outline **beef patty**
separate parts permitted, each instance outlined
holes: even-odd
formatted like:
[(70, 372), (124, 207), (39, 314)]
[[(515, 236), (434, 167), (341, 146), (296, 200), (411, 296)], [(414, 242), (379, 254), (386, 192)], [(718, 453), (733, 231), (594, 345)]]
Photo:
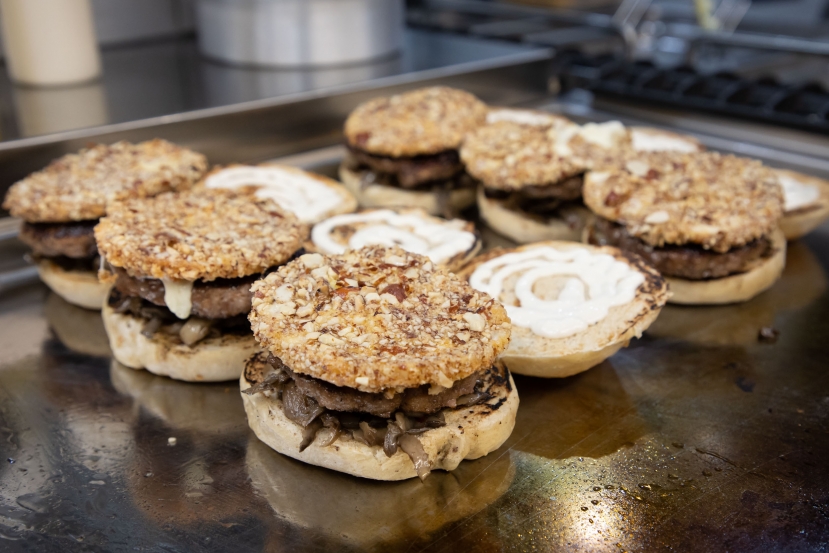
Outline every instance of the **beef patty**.
[[(223, 319), (239, 315), (245, 315), (250, 312), (252, 295), (250, 291), (251, 285), (260, 275), (252, 275), (248, 277), (232, 279), (218, 279), (208, 282), (198, 281), (194, 284), (191, 297), (192, 305), (192, 314), (205, 319)], [(159, 306), (167, 306), (164, 300), (165, 290), (161, 280), (130, 277), (122, 268), (115, 268), (117, 279), (114, 287), (124, 295), (139, 297)]]
[(86, 259), (95, 257), (98, 253), (93, 230), (98, 221), (94, 220), (63, 223), (23, 223), (19, 235), (20, 240), (30, 246), (35, 254), (44, 257), (55, 257), (62, 256), (75, 259)]
[(582, 174), (564, 179), (555, 183), (535, 186), (527, 186), (515, 192), (521, 201), (531, 202), (535, 200), (539, 200), (554, 199), (564, 201), (580, 199), (582, 195), (583, 179)]
[(386, 419), (398, 410), (415, 414), (432, 414), (446, 407), (456, 407), (459, 398), (473, 393), (476, 385), (483, 375), (479, 372), (455, 382), (452, 388), (445, 389), (438, 394), (430, 395), (428, 385), (406, 390), (388, 397), (383, 393), (365, 393), (352, 388), (336, 386), (327, 382), (294, 372), (284, 365), (280, 359), (270, 355), (269, 362), (272, 366), (285, 372), (303, 394), (314, 399), (321, 406), (332, 411), (366, 413)]
[(450, 179), (464, 170), (457, 150), (448, 150), (431, 155), (395, 158), (383, 156), (377, 156), (352, 147), (350, 151), (352, 156), (359, 166), (363, 165), (377, 172), (393, 175), (398, 185), (403, 188), (411, 189), (433, 181), (438, 181)]
[(769, 239), (764, 237), (743, 246), (733, 248), (724, 253), (717, 253), (697, 245), (669, 245), (662, 247), (654, 247), (629, 234), (624, 226), (596, 216), (594, 224), (589, 230), (589, 243), (596, 245), (610, 245), (639, 255), (664, 275), (692, 280), (720, 278), (750, 270), (752, 264), (773, 254), (773, 248)]

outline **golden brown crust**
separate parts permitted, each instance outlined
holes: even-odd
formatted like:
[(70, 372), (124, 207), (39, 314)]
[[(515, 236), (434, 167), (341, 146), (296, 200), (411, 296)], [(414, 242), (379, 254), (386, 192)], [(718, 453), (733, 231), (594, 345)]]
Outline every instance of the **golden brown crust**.
[(416, 387), (426, 384), (449, 387), (451, 383), (490, 366), (509, 343), (510, 325), (503, 306), (424, 257), (395, 247), (370, 246), (333, 257), (307, 253), (254, 284), (253, 308), (249, 317), (256, 339), (293, 370), (338, 385), (369, 392)]
[(758, 161), (710, 152), (687, 154), (671, 152), (656, 152), (639, 155), (587, 175), (583, 191), (584, 201), (598, 215), (625, 225), (629, 233), (654, 246), (696, 244), (720, 252), (748, 243), (769, 233), (776, 228), (783, 212), (783, 195), (774, 173)]
[(488, 188), (509, 191), (519, 190), (528, 186), (541, 186), (555, 183), (565, 178), (576, 175), (584, 171), (584, 165), (569, 157), (559, 155), (555, 152), (554, 127), (549, 125), (530, 125), (509, 121), (499, 121), (481, 127), (468, 134), (460, 150), (461, 159), (465, 164), (468, 173), (480, 181)]
[(285, 262), (300, 248), (307, 233), (307, 227), (290, 214), (284, 211), (272, 200), (253, 197), (248, 193), (219, 189), (169, 193), (152, 198), (130, 200), (109, 205), (107, 214), (95, 228), (95, 236), (100, 252), (111, 265), (126, 269), (130, 276), (139, 277), (210, 281), (219, 278), (237, 278), (257, 273)]
[(153, 196), (171, 190), (184, 190), (190, 188), (208, 168), (207, 160), (203, 155), (159, 139), (136, 144), (121, 142), (110, 145), (100, 145), (58, 158), (42, 170), (32, 174), (11, 186), (3, 205), (14, 216), (30, 222), (64, 222), (96, 219), (105, 215), (107, 204), (112, 201)]
[(349, 116), (345, 124), (345, 136), (349, 145), (375, 155), (398, 157), (405, 157), (430, 154), (457, 149), (467, 133), (485, 122), (487, 106), (468, 92), (446, 87), (429, 87), (389, 97), (376, 98), (358, 106)]

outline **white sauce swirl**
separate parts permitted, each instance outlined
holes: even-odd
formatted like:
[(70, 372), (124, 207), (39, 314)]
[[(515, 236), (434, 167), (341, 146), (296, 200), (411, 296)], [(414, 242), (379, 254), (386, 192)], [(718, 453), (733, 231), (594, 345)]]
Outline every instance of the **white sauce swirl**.
[[(633, 267), (607, 254), (595, 253), (587, 248), (557, 249), (547, 246), (541, 246), (531, 249), (502, 255), (480, 265), (471, 276), (470, 283), (473, 287), (499, 299), (504, 291), (504, 282), (514, 275), (519, 275), (513, 289), (519, 305), (504, 304), (513, 325), (531, 329), (534, 334), (550, 338), (564, 338), (586, 330), (606, 317), (611, 307), (628, 303), (635, 299), (637, 289), (644, 281), (644, 275)], [(565, 277), (563, 288), (555, 300), (544, 300), (535, 293), (537, 281), (546, 277)]]
[(343, 198), (328, 186), (300, 170), (294, 170), (272, 166), (244, 166), (227, 168), (207, 177), (205, 184), (207, 188), (217, 188), (234, 189), (246, 186), (260, 186), (256, 193), (257, 197), (273, 199), (281, 207), (297, 216), (304, 223), (315, 223), (342, 202)]
[(778, 179), (782, 187), (784, 196), (784, 210), (788, 212), (807, 206), (816, 202), (820, 196), (820, 189), (816, 186), (784, 174), (778, 173)]
[(558, 155), (565, 156), (574, 154), (568, 143), (577, 135), (587, 142), (608, 150), (616, 147), (619, 142), (624, 139), (626, 130), (623, 124), (617, 120), (604, 123), (588, 123), (582, 126), (574, 125), (565, 127), (555, 134), (555, 150)]
[(635, 151), (642, 152), (672, 151), (690, 153), (699, 151), (698, 144), (691, 140), (669, 134), (656, 131), (646, 131), (639, 129), (631, 129), (631, 135), (632, 145)]
[(502, 121), (512, 122), (524, 125), (537, 126), (556, 125), (563, 120), (546, 113), (528, 110), (504, 108), (492, 110), (488, 112), (486, 122), (490, 124)]
[[(397, 213), (390, 210), (377, 210), (363, 213), (337, 215), (313, 226), (311, 237), (314, 244), (319, 250), (327, 254), (340, 254), (349, 249), (358, 249), (366, 245), (398, 246), (410, 252), (425, 255), (438, 264), (444, 263), (456, 255), (470, 250), (476, 242), (475, 234), (464, 229), (465, 221), (457, 220), (436, 222), (416, 214)], [(332, 232), (341, 225), (365, 224), (350, 237), (347, 245), (338, 242), (332, 236)]]

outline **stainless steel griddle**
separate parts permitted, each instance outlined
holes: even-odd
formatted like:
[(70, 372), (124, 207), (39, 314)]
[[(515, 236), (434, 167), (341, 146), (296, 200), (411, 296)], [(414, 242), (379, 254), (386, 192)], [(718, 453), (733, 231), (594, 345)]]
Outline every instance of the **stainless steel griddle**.
[[(190, 385), (113, 364), (99, 315), (68, 305), (34, 281), (11, 281), (0, 293), (0, 550), (7, 551), (729, 551), (823, 551), (829, 539), (829, 229), (826, 224), (804, 240), (791, 244), (784, 276), (769, 292), (738, 306), (689, 308), (669, 306), (643, 338), (588, 372), (562, 381), (515, 377), (521, 400), (515, 432), (500, 450), (449, 473), (435, 472), (424, 482), (385, 483), (366, 481), (296, 462), (264, 447), (248, 430), (236, 384)], [(422, 82), (395, 82), (295, 100), (114, 130), (96, 139), (163, 137), (206, 150), (215, 161), (253, 160), (282, 155), (289, 162), (330, 173), (339, 159), (339, 128), (346, 113), (368, 97), (434, 82), (464, 87), (493, 103), (530, 105), (560, 111), (580, 120), (625, 119), (694, 133), (711, 147), (761, 157), (770, 163), (828, 176), (829, 143), (822, 137), (742, 123), (734, 124), (577, 98), (558, 99), (546, 96), (547, 61), (540, 55), (498, 67), (465, 68), (463, 73), (433, 75)], [(25, 171), (89, 138), (33, 142), (17, 152), (0, 152), (3, 167)], [(24, 248), (12, 239), (0, 242), (0, 271), (17, 271)], [(781, 332), (776, 344), (758, 342), (758, 330), (769, 325)], [(488, 246), (506, 242), (484, 230)]]

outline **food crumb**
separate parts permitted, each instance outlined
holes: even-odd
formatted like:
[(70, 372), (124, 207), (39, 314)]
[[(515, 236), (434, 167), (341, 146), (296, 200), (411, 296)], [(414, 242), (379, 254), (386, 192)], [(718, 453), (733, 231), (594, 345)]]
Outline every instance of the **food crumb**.
[(772, 327), (763, 327), (759, 330), (758, 337), (758, 341), (765, 343), (775, 343), (779, 339), (780, 331)]
[(177, 438), (173, 437), (169, 437), (167, 441), (168, 446), (175, 446), (177, 443)]

